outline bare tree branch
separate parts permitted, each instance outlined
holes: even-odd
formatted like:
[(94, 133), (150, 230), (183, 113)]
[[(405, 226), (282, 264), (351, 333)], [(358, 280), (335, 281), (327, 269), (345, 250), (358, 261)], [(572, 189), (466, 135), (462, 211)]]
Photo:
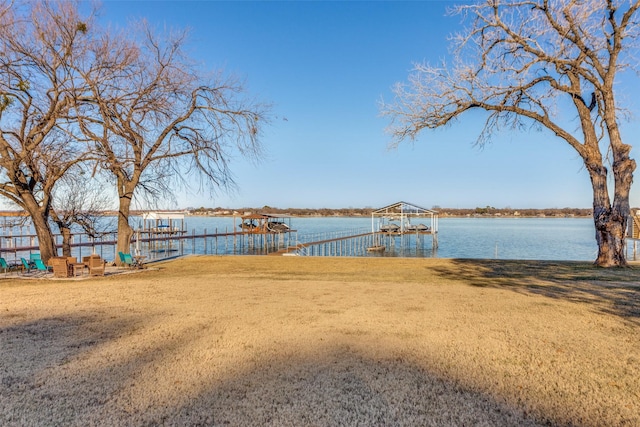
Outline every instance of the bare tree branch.
[(186, 40), (186, 32), (172, 32), (162, 38), (144, 20), (134, 29), (129, 29), (126, 34), (106, 34), (92, 46), (93, 56), (108, 64), (81, 72), (92, 93), (77, 107), (77, 119), (84, 136), (91, 141), (91, 156), (96, 174), (102, 171), (111, 175), (116, 183), (120, 200), (118, 234), (118, 250), (127, 252), (131, 229), (128, 223), (128, 212), (135, 197), (151, 196), (155, 197), (170, 196), (178, 185), (189, 186), (194, 178), (206, 183), (209, 189), (233, 185), (228, 162), (235, 153), (259, 159), (261, 151), (259, 140), (260, 130), (268, 121), (268, 108), (247, 98), (241, 84), (218, 74), (208, 78), (196, 69), (183, 51)]

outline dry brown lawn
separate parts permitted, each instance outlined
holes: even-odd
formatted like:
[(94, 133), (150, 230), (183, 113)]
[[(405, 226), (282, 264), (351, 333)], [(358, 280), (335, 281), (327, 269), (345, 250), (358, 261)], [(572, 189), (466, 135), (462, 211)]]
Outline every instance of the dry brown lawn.
[(426, 259), (271, 257), (212, 257), (200, 256), (168, 262), (141, 273), (83, 280), (0, 280), (0, 426), (63, 425), (80, 426), (99, 425), (380, 426), (485, 426), (519, 425), (638, 426), (640, 422), (640, 269), (602, 270), (583, 263), (524, 262)]

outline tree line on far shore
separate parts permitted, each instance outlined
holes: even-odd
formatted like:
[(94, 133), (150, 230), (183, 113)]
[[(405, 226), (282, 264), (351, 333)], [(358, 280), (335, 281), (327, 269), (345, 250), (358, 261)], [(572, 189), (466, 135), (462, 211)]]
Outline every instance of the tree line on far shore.
[[(442, 217), (452, 216), (457, 217), (463, 216), (510, 217), (592, 217), (592, 209), (582, 208), (546, 208), (542, 209), (528, 208), (521, 209), (511, 208), (478, 207), (474, 208), (443, 208), (436, 206), (432, 208)], [(289, 215), (298, 217), (309, 216), (370, 216), (375, 209), (371, 207), (357, 208), (350, 207), (346, 208), (280, 208), (265, 206), (261, 208), (244, 208), (232, 209), (219, 207), (213, 208), (202, 207), (188, 210), (190, 215), (213, 216), (229, 216), (234, 214), (241, 215), (247, 212), (255, 212), (267, 214)]]

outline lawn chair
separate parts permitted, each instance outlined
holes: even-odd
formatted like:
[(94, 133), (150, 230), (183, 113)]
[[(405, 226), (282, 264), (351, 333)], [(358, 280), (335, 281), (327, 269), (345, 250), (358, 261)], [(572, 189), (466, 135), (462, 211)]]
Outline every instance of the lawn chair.
[(137, 266), (137, 264), (131, 255), (132, 254), (126, 254), (122, 252), (118, 252), (119, 258), (122, 263), (130, 268)]
[(54, 277), (65, 278), (72, 276), (72, 268), (70, 268), (69, 261), (66, 257), (53, 257), (50, 261), (51, 265), (52, 265)]
[(30, 273), (32, 268), (33, 268), (32, 264), (24, 258), (21, 258), (21, 261), (23, 269), (23, 274), (26, 270), (27, 273)]
[(91, 257), (89, 263), (88, 267), (90, 276), (97, 275), (104, 276), (106, 267), (106, 261), (97, 256), (98, 257)]
[(42, 274), (51, 272), (52, 268), (45, 264), (40, 258), (35, 258), (37, 259), (32, 260), (36, 267), (36, 270), (42, 273)]
[[(46, 266), (43, 261), (39, 258), (37, 258), (33, 260), (33, 265), (30, 265), (28, 270), (30, 273), (33, 269), (34, 270), (39, 273), (38, 274), (39, 276), (43, 276), (51, 271), (51, 267)], [(26, 261), (23, 257), (23, 261), (22, 263), (24, 266), (24, 261)]]
[(102, 259), (99, 255), (95, 254), (87, 257), (83, 257), (83, 261), (88, 267), (90, 276), (99, 275), (104, 276), (105, 272), (106, 265), (106, 261)]
[(0, 269), (1, 267), (4, 271), (5, 276), (6, 276), (9, 269), (9, 267), (5, 259), (1, 257), (0, 258)]

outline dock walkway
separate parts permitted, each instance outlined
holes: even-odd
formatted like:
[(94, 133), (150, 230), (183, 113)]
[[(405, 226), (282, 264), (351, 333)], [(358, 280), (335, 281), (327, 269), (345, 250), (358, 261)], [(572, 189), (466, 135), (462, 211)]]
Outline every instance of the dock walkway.
[(329, 245), (333, 243), (346, 241), (352, 239), (360, 238), (373, 235), (371, 232), (364, 233), (358, 234), (339, 237), (310, 242), (302, 243), (297, 243), (296, 245), (281, 249), (269, 255), (281, 255), (288, 254), (299, 251), (304, 250), (312, 246), (316, 246)]

